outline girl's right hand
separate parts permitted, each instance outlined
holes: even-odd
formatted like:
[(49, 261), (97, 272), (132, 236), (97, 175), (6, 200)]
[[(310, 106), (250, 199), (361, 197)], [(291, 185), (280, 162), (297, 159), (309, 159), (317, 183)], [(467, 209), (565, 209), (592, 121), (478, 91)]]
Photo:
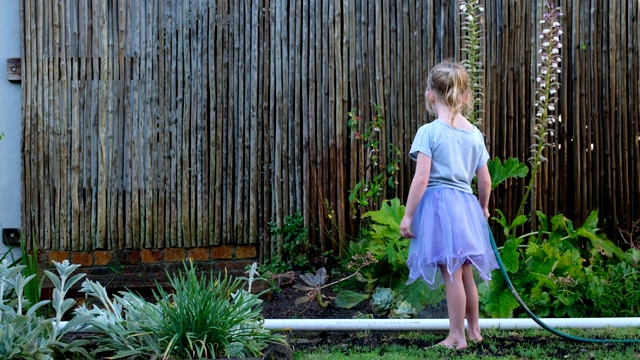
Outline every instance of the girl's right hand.
[(412, 218), (405, 216), (404, 216), (400, 224), (400, 234), (403, 238), (407, 238), (409, 239), (414, 237), (414, 236), (411, 230), (412, 226)]
[(490, 215), (488, 208), (483, 208), (483, 212), (486, 220), (487, 219), (491, 216)]

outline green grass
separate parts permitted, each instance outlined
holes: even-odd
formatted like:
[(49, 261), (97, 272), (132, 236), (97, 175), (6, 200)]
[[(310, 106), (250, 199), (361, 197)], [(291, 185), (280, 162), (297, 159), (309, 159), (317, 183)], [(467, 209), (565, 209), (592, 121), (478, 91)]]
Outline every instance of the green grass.
[[(632, 360), (640, 359), (640, 343), (625, 344), (617, 343), (588, 343), (566, 340), (542, 330), (521, 330), (517, 331), (497, 330), (485, 330), (483, 334), (485, 341), (481, 344), (472, 344), (465, 350), (434, 349), (429, 347), (441, 340), (447, 335), (443, 332), (435, 332), (427, 333), (409, 332), (391, 337), (382, 338), (379, 342), (372, 346), (352, 345), (356, 342), (352, 339), (344, 344), (311, 348), (294, 353), (294, 360), (346, 360), (385, 359), (394, 360), (447, 359), (451, 358), (475, 360), (480, 359), (608, 359)], [(610, 339), (640, 339), (640, 328), (610, 329), (588, 330), (567, 329), (563, 331), (571, 335), (589, 338)]]

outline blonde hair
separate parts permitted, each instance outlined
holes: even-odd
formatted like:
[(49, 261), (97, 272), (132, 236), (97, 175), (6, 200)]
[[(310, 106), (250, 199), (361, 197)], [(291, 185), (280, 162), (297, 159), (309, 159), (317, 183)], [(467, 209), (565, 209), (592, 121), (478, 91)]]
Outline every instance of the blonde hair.
[[(451, 125), (454, 126), (454, 120), (457, 115), (461, 114), (466, 117), (472, 109), (473, 103), (473, 96), (470, 90), (469, 77), (465, 69), (461, 64), (448, 60), (439, 63), (433, 67), (428, 76), (427, 83), (427, 91), (433, 92), (443, 104), (451, 109)], [(427, 110), (432, 114), (437, 115), (432, 107), (431, 103), (427, 99), (426, 104)]]

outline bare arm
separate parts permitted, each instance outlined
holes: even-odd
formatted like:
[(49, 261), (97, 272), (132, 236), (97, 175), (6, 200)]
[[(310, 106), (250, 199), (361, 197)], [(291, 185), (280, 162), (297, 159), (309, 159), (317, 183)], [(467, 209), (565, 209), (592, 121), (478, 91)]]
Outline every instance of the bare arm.
[(430, 157), (422, 153), (418, 153), (416, 171), (413, 178), (408, 195), (405, 209), (405, 213), (400, 225), (400, 233), (402, 237), (409, 238), (413, 238), (414, 236), (411, 229), (412, 228), (413, 216), (418, 205), (427, 187), (430, 175), (431, 165), (432, 162)]
[(491, 178), (488, 170), (488, 166), (486, 164), (475, 171), (478, 183), (478, 199), (486, 219), (490, 216), (488, 209), (488, 205), (491, 191)]

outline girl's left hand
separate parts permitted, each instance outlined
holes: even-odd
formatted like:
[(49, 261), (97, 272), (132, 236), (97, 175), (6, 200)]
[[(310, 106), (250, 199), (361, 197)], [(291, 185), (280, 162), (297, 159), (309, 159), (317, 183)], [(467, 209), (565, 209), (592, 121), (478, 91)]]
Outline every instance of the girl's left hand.
[(403, 238), (407, 238), (409, 239), (414, 237), (414, 236), (411, 230), (412, 224), (412, 218), (407, 218), (409, 217), (404, 216), (400, 224), (400, 234)]

